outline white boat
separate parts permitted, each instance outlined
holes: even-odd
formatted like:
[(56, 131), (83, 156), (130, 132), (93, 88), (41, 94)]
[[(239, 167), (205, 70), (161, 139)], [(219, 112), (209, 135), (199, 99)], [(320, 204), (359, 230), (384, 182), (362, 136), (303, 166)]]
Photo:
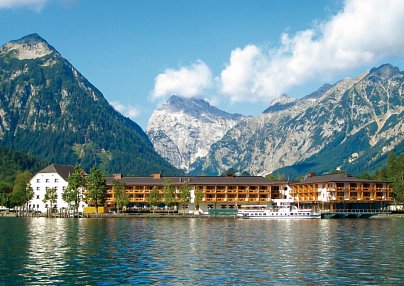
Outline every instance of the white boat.
[(276, 202), (276, 206), (258, 205), (243, 205), (239, 208), (236, 216), (240, 218), (251, 219), (317, 219), (321, 218), (321, 213), (314, 212), (312, 209), (301, 209), (294, 205), (288, 200), (283, 200), (273, 200)]

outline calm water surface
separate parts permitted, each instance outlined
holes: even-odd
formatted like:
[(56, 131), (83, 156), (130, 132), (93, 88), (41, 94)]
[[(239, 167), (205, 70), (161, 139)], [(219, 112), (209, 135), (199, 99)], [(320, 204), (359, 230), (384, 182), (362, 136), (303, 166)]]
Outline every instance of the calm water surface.
[(73, 284), (98, 285), (146, 284), (165, 285), (282, 285), (404, 285), (404, 219), (300, 220), (246, 220), (224, 219), (158, 219), (144, 218), (122, 219), (88, 219), (0, 218), (0, 285), (7, 285), (69, 285)]

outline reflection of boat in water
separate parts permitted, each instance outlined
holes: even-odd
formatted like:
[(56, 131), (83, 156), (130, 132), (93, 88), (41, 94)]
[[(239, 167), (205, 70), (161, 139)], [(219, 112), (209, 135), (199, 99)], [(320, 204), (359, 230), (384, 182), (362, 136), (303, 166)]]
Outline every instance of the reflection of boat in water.
[(312, 219), (321, 218), (321, 213), (317, 213), (310, 209), (301, 209), (295, 206), (292, 202), (288, 200), (274, 200), (276, 203), (276, 205), (269, 205), (271, 206), (263, 205), (242, 205), (238, 210), (237, 217), (241, 218), (256, 219)]

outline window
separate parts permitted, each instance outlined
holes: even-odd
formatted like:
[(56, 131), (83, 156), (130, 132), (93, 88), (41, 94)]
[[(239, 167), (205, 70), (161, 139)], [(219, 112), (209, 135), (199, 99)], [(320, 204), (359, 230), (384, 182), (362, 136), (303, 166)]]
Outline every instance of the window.
[(37, 194), (36, 199), (40, 199), (40, 196), (38, 195)]
[(58, 183), (58, 178), (55, 178), (54, 181), (56, 183)]
[(40, 187), (36, 187), (36, 190), (39, 191), (40, 189)]
[(49, 183), (49, 179), (46, 179), (45, 182), (48, 183)]
[(37, 179), (36, 182), (39, 183), (40, 183), (40, 179)]
[(65, 190), (67, 188), (64, 186), (63, 185), (62, 190)]

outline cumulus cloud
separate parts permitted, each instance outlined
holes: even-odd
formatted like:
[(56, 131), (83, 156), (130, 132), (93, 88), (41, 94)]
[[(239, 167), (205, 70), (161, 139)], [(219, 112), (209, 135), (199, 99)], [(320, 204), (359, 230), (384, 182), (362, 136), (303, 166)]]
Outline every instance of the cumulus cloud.
[(404, 55), (404, 37), (402, 37), (402, 27), (404, 27), (404, 6), (402, 0), (347, 0), (342, 11), (335, 15), (330, 19), (311, 28), (292, 35), (286, 33), (281, 36), (280, 45), (272, 50), (264, 49), (254, 45), (248, 45), (243, 48), (237, 48), (232, 51), (229, 62), (218, 78), (221, 92), (230, 98), (233, 102), (252, 101), (264, 101), (268, 102), (291, 88), (305, 83), (317, 77), (330, 76), (336, 73), (375, 63), (377, 61), (391, 56)]
[(135, 120), (141, 113), (140, 108), (137, 108), (139, 107), (128, 104), (123, 104), (117, 101), (113, 101), (115, 102), (111, 102), (111, 104), (114, 108), (116, 110), (125, 116), (133, 120)]
[(180, 67), (179, 69), (167, 69), (156, 77), (153, 91), (152, 92), (152, 99), (156, 99), (161, 98), (175, 94), (187, 97), (193, 97), (201, 95), (205, 90), (211, 86), (212, 82), (212, 75), (209, 67), (202, 61), (198, 60), (197, 62), (189, 66)]
[(39, 12), (43, 9), (45, 5), (48, 1), (46, 0), (0, 0), (0, 9), (5, 9), (24, 8), (29, 8)]

